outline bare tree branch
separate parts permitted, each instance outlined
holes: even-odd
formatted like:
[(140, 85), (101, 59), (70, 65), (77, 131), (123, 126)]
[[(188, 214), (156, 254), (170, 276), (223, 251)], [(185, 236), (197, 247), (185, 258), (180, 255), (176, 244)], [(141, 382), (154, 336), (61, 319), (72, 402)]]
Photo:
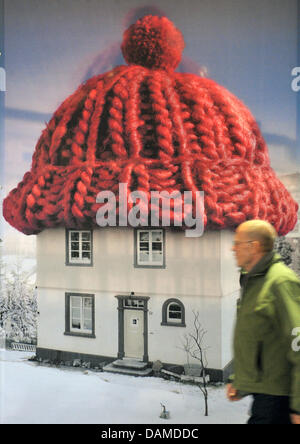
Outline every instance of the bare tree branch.
[(187, 354), (189, 356), (199, 361), (201, 366), (202, 382), (198, 385), (204, 397), (205, 405), (205, 416), (208, 416), (208, 394), (206, 377), (208, 364), (205, 352), (208, 347), (204, 348), (203, 345), (203, 341), (204, 337), (207, 332), (201, 326), (199, 319), (199, 311), (192, 310), (194, 317), (193, 325), (194, 327), (193, 331), (188, 334), (185, 334), (184, 337), (183, 349)]

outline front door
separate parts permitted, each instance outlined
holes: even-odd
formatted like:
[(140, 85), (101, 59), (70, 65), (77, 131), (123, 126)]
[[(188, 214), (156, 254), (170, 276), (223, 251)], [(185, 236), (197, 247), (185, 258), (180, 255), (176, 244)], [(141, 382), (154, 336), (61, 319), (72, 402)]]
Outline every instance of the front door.
[(144, 351), (144, 313), (142, 310), (138, 310), (124, 309), (124, 353), (127, 358), (143, 359)]
[(144, 362), (148, 362), (149, 358), (148, 353), (148, 302), (150, 298), (145, 296), (135, 297), (131, 294), (130, 296), (116, 295), (118, 302), (118, 327), (119, 325), (118, 334), (118, 358), (120, 359), (127, 358), (141, 360)]

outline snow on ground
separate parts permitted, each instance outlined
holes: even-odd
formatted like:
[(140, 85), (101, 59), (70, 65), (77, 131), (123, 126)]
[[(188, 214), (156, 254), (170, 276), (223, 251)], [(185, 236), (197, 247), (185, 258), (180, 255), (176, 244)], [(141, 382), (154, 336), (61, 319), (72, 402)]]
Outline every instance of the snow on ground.
[[(226, 400), (224, 386), (210, 387), (209, 392), (209, 417), (204, 417), (204, 400), (198, 387), (154, 377), (141, 378), (104, 372), (99, 373), (88, 370), (73, 368), (59, 368), (42, 366), (27, 360), (33, 353), (0, 350), (0, 424), (166, 424), (242, 424), (247, 421), (250, 398), (246, 398), (236, 403), (231, 403)], [(159, 418), (162, 409), (160, 403), (164, 404), (170, 412), (170, 420), (164, 420)]]

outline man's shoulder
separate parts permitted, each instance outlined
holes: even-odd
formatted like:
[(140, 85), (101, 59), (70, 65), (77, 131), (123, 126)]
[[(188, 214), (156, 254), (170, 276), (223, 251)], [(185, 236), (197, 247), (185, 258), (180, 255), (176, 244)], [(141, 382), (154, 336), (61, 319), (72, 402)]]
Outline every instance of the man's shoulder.
[(289, 283), (297, 285), (300, 285), (300, 280), (296, 273), (289, 267), (282, 262), (277, 262), (273, 264), (270, 267), (266, 276), (267, 279), (269, 279), (275, 284), (279, 285), (283, 283)]

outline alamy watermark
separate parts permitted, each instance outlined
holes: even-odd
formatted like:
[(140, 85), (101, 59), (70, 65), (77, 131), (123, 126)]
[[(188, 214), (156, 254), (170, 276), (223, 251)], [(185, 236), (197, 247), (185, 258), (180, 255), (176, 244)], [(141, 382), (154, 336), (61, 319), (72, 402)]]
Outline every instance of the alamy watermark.
[(174, 191), (170, 193), (166, 191), (153, 191), (147, 192), (139, 190), (133, 191), (128, 194), (126, 183), (119, 183), (118, 199), (113, 192), (109, 190), (99, 192), (95, 202), (103, 204), (98, 210), (96, 214), (96, 220), (98, 225), (102, 227), (109, 226), (113, 227), (116, 226), (124, 227), (129, 225), (133, 227), (143, 226), (160, 227), (158, 226), (168, 227), (172, 226), (177, 227), (182, 227), (184, 220), (184, 226), (190, 228), (185, 230), (185, 237), (201, 237), (204, 231), (204, 191), (184, 191), (183, 194), (179, 191)]
[(298, 352), (300, 351), (300, 327), (297, 327), (292, 330), (292, 336), (296, 336), (296, 337), (292, 342), (292, 347), (293, 351)]
[(291, 74), (294, 78), (292, 81), (291, 86), (293, 91), (295, 92), (299, 92), (300, 90), (300, 67), (296, 67), (292, 69), (292, 73)]
[(5, 92), (6, 90), (6, 72), (4, 68), (2, 67), (0, 67), (0, 90), (1, 92)]

